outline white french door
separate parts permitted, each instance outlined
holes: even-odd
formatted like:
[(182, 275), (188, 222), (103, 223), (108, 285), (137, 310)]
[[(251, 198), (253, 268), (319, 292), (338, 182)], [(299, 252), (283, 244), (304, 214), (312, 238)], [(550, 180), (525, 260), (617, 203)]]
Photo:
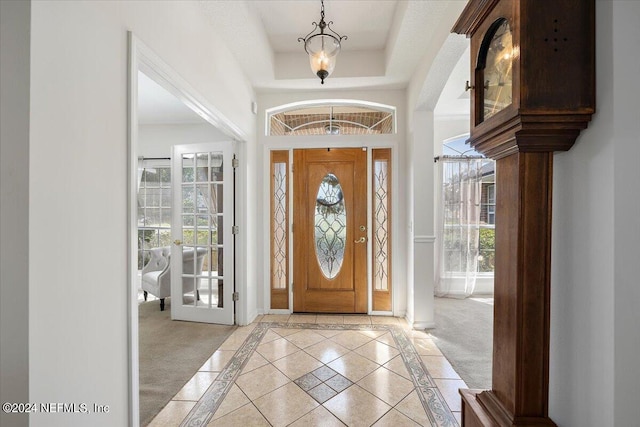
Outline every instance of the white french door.
[(235, 142), (218, 142), (189, 145), (177, 145), (173, 147), (172, 166), (173, 211), (172, 216), (171, 285), (171, 319), (234, 325), (234, 236), (233, 232), (235, 179), (234, 170)]

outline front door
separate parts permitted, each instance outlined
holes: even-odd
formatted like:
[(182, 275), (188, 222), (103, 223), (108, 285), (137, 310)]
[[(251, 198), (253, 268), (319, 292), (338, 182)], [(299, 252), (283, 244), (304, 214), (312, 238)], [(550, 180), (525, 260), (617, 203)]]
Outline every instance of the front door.
[(294, 312), (367, 313), (367, 150), (362, 148), (344, 149), (316, 149), (294, 150), (293, 263), (294, 283), (293, 290)]

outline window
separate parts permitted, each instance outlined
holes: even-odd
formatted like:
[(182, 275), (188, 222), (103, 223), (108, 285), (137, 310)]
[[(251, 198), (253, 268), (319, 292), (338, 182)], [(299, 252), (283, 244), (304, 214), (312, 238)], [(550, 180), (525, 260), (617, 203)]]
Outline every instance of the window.
[(355, 135), (390, 134), (395, 132), (395, 107), (360, 101), (335, 100), (331, 101), (313, 101), (291, 104), (267, 110), (267, 135), (275, 136), (290, 135)]
[(148, 258), (148, 249), (170, 245), (171, 239), (171, 169), (169, 165), (151, 161), (143, 161), (138, 192), (138, 245), (139, 249), (138, 264), (138, 269), (142, 269)]

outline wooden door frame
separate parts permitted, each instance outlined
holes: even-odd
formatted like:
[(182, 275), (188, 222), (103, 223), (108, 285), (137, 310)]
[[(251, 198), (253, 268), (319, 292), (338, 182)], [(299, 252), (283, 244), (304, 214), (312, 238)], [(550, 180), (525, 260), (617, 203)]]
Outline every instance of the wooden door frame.
[[(288, 170), (290, 173), (293, 162), (293, 149), (344, 148), (367, 148), (367, 226), (367, 314), (374, 315), (383, 315), (404, 316), (405, 312), (400, 312), (395, 303), (397, 296), (400, 292), (400, 285), (392, 287), (392, 309), (388, 311), (372, 311), (372, 288), (371, 231), (372, 221), (370, 213), (372, 201), (371, 176), (372, 150), (386, 148), (391, 150), (392, 179), (391, 194), (398, 194), (398, 180), (399, 149), (396, 135), (382, 135), (369, 136), (363, 135), (360, 140), (355, 140), (351, 137), (337, 137), (331, 136), (316, 138), (309, 140), (289, 136), (277, 137), (270, 137), (270, 141), (263, 144), (263, 211), (266, 215), (262, 215), (263, 245), (264, 260), (263, 265), (263, 314), (293, 314), (293, 299), (290, 285), (289, 295), (289, 307), (285, 309), (271, 309), (270, 288), (270, 217), (269, 213), (270, 205), (270, 151), (289, 151), (289, 161)], [(289, 254), (293, 252), (293, 240), (291, 232), (293, 201), (290, 196), (289, 201)], [(393, 257), (391, 269), (394, 283), (400, 283), (396, 279), (396, 275), (400, 268), (397, 264), (399, 257)], [(392, 235), (399, 236), (399, 221), (393, 221), (391, 231)], [(392, 202), (392, 208), (394, 212), (399, 212), (398, 197), (393, 197)], [(392, 240), (392, 252), (398, 253), (398, 244), (399, 238)], [(289, 261), (289, 286), (293, 277), (293, 263)], [(289, 195), (293, 193), (293, 179), (289, 179), (288, 186)]]

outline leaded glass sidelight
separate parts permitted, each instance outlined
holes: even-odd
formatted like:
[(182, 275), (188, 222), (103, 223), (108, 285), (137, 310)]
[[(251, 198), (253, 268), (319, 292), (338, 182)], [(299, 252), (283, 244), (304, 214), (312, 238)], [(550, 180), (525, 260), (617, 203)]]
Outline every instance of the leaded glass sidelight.
[(316, 257), (322, 272), (329, 280), (336, 277), (340, 270), (344, 259), (346, 240), (347, 215), (342, 188), (338, 179), (335, 175), (330, 173), (323, 178), (319, 186), (316, 199), (314, 236)]
[(373, 277), (375, 290), (388, 290), (388, 231), (389, 227), (388, 214), (388, 162), (385, 160), (376, 160), (374, 163), (374, 205), (373, 222), (374, 230), (373, 234), (374, 240), (373, 244), (374, 254), (374, 272)]
[(287, 197), (286, 178), (287, 163), (280, 162), (273, 164), (272, 221), (272, 255), (272, 289), (286, 289), (287, 269)]
[(391, 263), (392, 253), (392, 233), (391, 172), (391, 149), (386, 148), (372, 149), (372, 176), (372, 209), (371, 213), (372, 235), (372, 267), (373, 311), (390, 311), (392, 307), (391, 295), (392, 285)]
[(270, 153), (271, 159), (270, 205), (271, 210), (270, 223), (271, 240), (270, 255), (271, 275), (270, 304), (272, 309), (289, 309), (289, 304), (289, 231), (288, 226), (289, 222), (288, 211), (289, 201), (288, 194), (289, 178), (288, 174), (289, 156), (289, 150), (275, 150)]

